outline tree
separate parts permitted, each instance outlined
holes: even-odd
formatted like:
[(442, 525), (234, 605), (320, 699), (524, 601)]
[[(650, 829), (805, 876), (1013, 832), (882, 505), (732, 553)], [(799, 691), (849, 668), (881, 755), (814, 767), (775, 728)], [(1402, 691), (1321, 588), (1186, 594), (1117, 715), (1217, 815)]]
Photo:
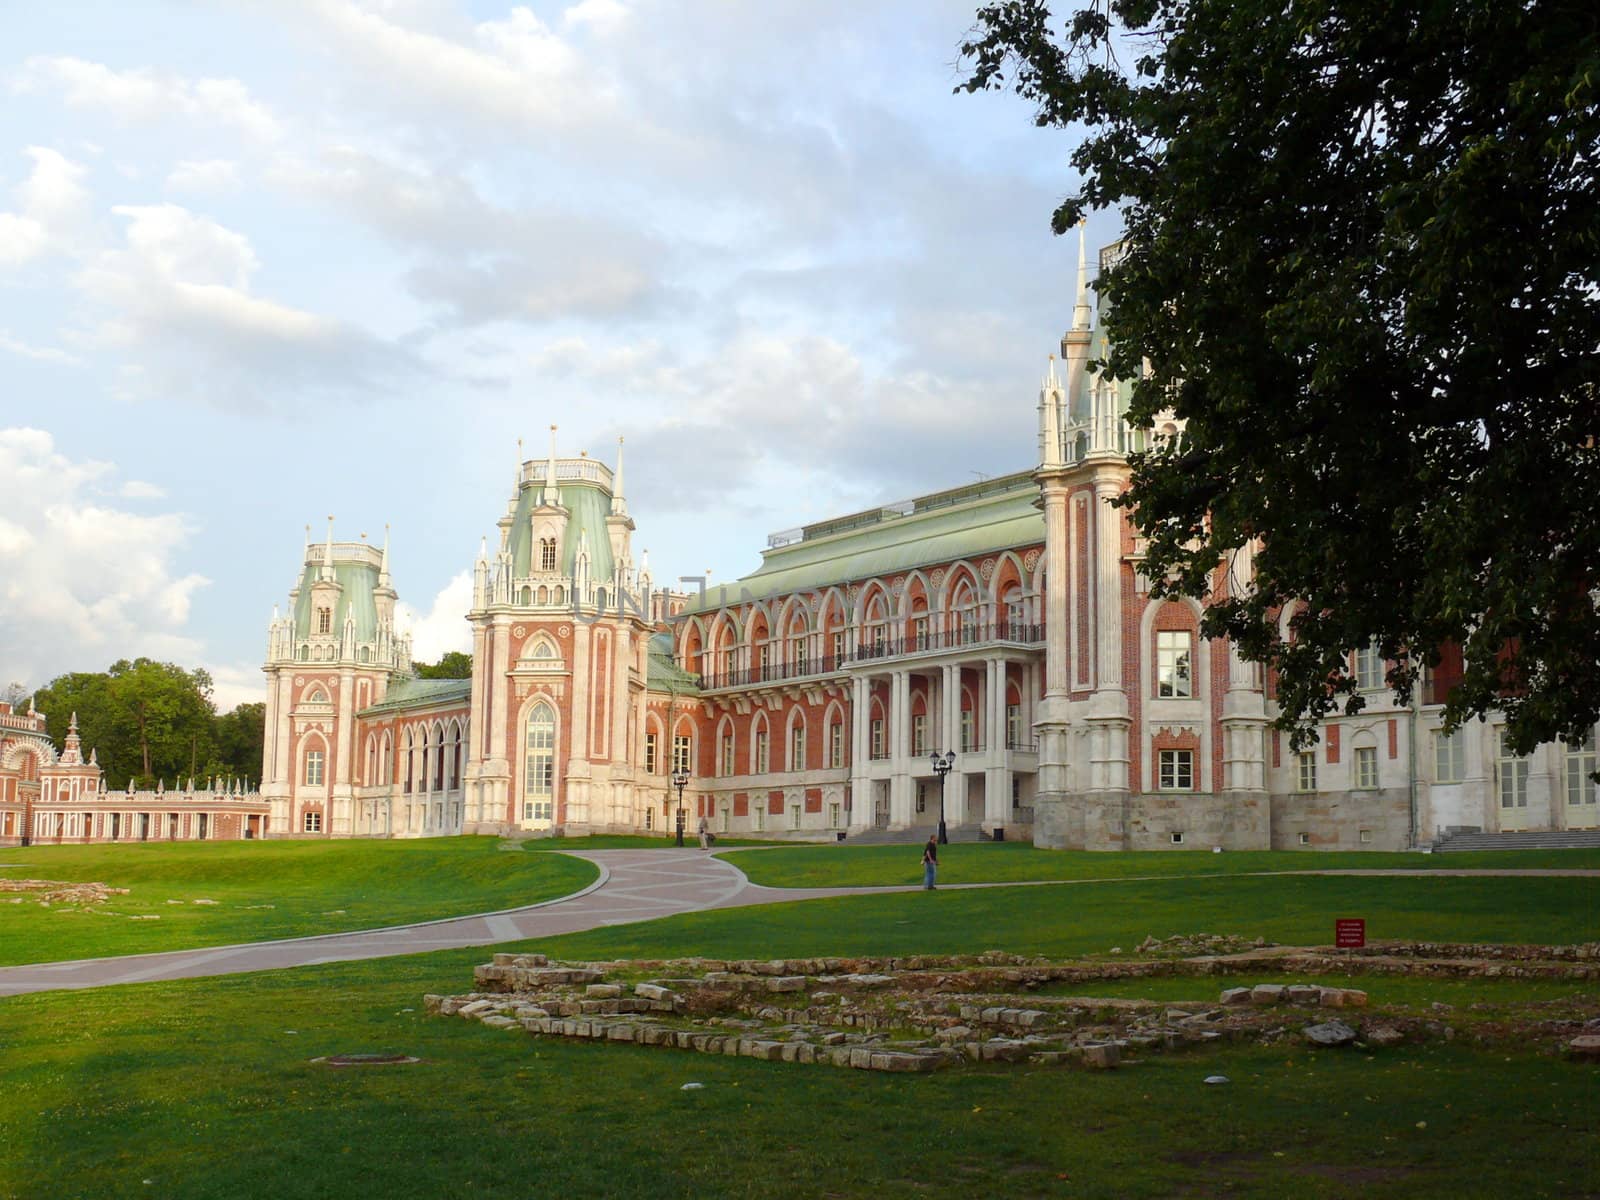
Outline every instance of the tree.
[(443, 654), (436, 664), (421, 663), (415, 664), (416, 673), (420, 679), (463, 679), (470, 678), (472, 673), (472, 656), (468, 653), (457, 651), (450, 651)]
[[(1600, 717), (1600, 276), (1600, 12), (1583, 0), (1457, 0), (1432, 7), (1301, 0), (1110, 0), (1055, 22), (1042, 0), (1011, 0), (982, 7), (965, 52), (968, 91), (1009, 86), (1036, 105), (1039, 125), (1084, 128), (1071, 160), (1083, 178), (1052, 216), (1058, 234), (1091, 209), (1122, 207), (1126, 254), (1098, 280), (1109, 346), (1102, 369), (1133, 384), (1129, 419), (1148, 427), (1168, 407), (1187, 422), (1182, 437), (1135, 456), (1127, 503), (1149, 548), (1144, 569), (1160, 594), (1185, 593), (1210, 600), (1203, 631), (1278, 669), (1281, 724), (1304, 742), (1314, 721), (1338, 705), (1360, 709), (1349, 653), (1375, 643), (1389, 663), (1388, 680), (1405, 703), (1442, 646), (1462, 647), (1466, 671), (1447, 696), (1447, 725), (1503, 708), (1514, 749), (1586, 734)], [(1253, 585), (1222, 587), (1233, 553), (1255, 546)], [(1287, 640), (1275, 618), (1299, 601)]]
[(212, 757), (214, 708), (211, 699), (211, 679), (207, 672), (141, 658), (117, 661), (105, 673), (72, 673), (59, 677), (35, 693), (35, 703), (47, 716), (47, 732), (58, 745), (65, 738), (72, 713), (76, 712), (84, 750), (97, 749), (109, 789), (123, 788), (131, 780), (148, 787), (161, 778), (173, 783), (199, 774)]
[(265, 702), (254, 702), (239, 705), (230, 712), (217, 716), (214, 723), (215, 764), (207, 766), (206, 774), (257, 780), (261, 778), (265, 737)]

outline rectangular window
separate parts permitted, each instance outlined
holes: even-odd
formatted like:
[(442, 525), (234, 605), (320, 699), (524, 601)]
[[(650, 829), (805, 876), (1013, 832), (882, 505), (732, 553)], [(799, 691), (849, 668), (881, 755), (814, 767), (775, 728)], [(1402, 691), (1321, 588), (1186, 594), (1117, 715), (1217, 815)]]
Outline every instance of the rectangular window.
[(829, 807), (829, 813), (830, 827), (837, 828), (840, 824), (840, 805), (837, 803), (831, 803)]
[(808, 641), (804, 636), (793, 639), (791, 650), (791, 659), (794, 665), (794, 674), (803, 676), (808, 673)]
[(917, 650), (925, 650), (929, 648), (928, 619), (926, 615), (913, 617), (912, 625), (914, 645)]
[(756, 774), (766, 774), (769, 769), (769, 734), (767, 730), (763, 729), (755, 735), (755, 764), (754, 769)]
[(972, 752), (978, 748), (976, 742), (975, 713), (970, 709), (964, 709), (961, 713), (960, 721), (961, 741), (961, 752)]
[(926, 811), (926, 793), (928, 785), (924, 782), (918, 781), (916, 789), (915, 809), (917, 813), (922, 813)]
[(1192, 790), (1194, 786), (1193, 775), (1193, 750), (1163, 750), (1159, 752), (1159, 786), (1161, 790)]
[(760, 670), (759, 679), (764, 680), (770, 678), (771, 643), (763, 643), (759, 649), (759, 666)]
[(1463, 781), (1466, 773), (1465, 762), (1465, 739), (1461, 730), (1448, 735), (1436, 730), (1434, 737), (1435, 759), (1435, 781), (1439, 783), (1455, 783)]
[(645, 745), (645, 756), (644, 769), (647, 774), (655, 774), (658, 769), (658, 735), (652, 732), (646, 734)]
[(721, 745), (721, 767), (720, 774), (725, 777), (734, 775), (736, 771), (735, 766), (735, 743), (731, 733), (723, 737)]
[(1315, 792), (1317, 788), (1316, 755), (1314, 751), (1306, 751), (1299, 753), (1297, 761), (1297, 769), (1296, 790), (1300, 792)]
[(843, 724), (837, 722), (830, 727), (830, 767), (839, 768), (843, 766)]
[(1526, 808), (1530, 764), (1527, 758), (1514, 755), (1507, 745), (1506, 731), (1502, 728), (1498, 732), (1498, 754), (1497, 767), (1499, 800), (1501, 809)]
[(1006, 709), (1007, 737), (1008, 746), (1013, 749), (1023, 748), (1022, 716), (1020, 704), (1007, 704)]
[(1385, 666), (1383, 658), (1375, 644), (1356, 651), (1355, 662), (1357, 688), (1363, 691), (1382, 690), (1385, 686)]
[(842, 630), (831, 634), (833, 664), (835, 668), (846, 660), (846, 634)]
[(723, 671), (725, 676), (732, 676), (735, 670), (736, 658), (736, 649), (730, 648), (723, 651)]
[(310, 786), (319, 786), (323, 783), (324, 769), (324, 752), (320, 750), (312, 750), (307, 753), (305, 763), (305, 785)]
[(1596, 805), (1600, 787), (1592, 777), (1596, 770), (1596, 741), (1592, 731), (1581, 743), (1567, 746), (1565, 755), (1567, 804), (1569, 808)]
[(1192, 660), (1192, 635), (1186, 631), (1163, 631), (1156, 634), (1157, 696), (1164, 698), (1182, 698), (1192, 696), (1191, 666)]
[(791, 772), (804, 771), (806, 754), (805, 748), (806, 732), (804, 725), (796, 724), (791, 731), (791, 739), (789, 761), (789, 768)]
[(673, 773), (691, 774), (692, 751), (690, 735), (680, 734), (673, 737)]
[(801, 828), (801, 807), (793, 804), (790, 808), (790, 827), (793, 831)]
[(306, 811), (303, 817), (303, 831), (309, 833), (320, 833), (322, 828), (322, 816), (320, 812)]
[(1378, 773), (1377, 750), (1372, 747), (1358, 747), (1355, 751), (1355, 785), (1357, 789), (1369, 790), (1378, 788)]
[(882, 718), (877, 718), (871, 721), (870, 730), (871, 743), (870, 748), (870, 756), (873, 760), (885, 758), (884, 741), (884, 722)]
[(927, 753), (926, 745), (927, 721), (927, 714), (915, 714), (912, 718), (912, 743), (911, 752), (914, 757), (921, 757)]

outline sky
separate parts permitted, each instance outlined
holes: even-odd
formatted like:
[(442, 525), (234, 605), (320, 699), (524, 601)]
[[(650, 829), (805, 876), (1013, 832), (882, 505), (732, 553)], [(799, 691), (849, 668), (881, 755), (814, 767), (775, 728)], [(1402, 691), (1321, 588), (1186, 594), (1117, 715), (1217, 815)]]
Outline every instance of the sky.
[[(610, 463), (625, 437), (627, 502), (658, 583), (705, 572), (727, 581), (756, 569), (768, 532), (1035, 464), (1037, 384), (1071, 314), (1077, 245), (1049, 233), (1050, 211), (1074, 187), (1069, 134), (1035, 127), (1030, 107), (1008, 94), (954, 95), (972, 1), (604, 0), (525, 5), (455, 0), (220, 0), (210, 4), (75, 0), (8, 11), (0, 44), (0, 688), (145, 654), (212, 672), (219, 707), (262, 698), (266, 624), (297, 576), (307, 524), (345, 540), (390, 536), (392, 571), (419, 660), (468, 646), (469, 571), (480, 540), (504, 513), (518, 452), (542, 458), (554, 423), (563, 456), (585, 451)], [(1116, 236), (1113, 214), (1089, 222), (1091, 248)]]

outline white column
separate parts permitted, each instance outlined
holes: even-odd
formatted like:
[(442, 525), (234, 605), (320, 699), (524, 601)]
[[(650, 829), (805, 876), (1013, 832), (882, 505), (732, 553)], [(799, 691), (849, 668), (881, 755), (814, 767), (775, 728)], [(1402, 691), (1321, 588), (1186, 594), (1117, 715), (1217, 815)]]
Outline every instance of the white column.
[(914, 803), (910, 772), (910, 673), (908, 669), (898, 669), (891, 674), (890, 710), (891, 766), (890, 803), (891, 823), (897, 826), (908, 826), (913, 823), (913, 807)]
[(854, 830), (872, 829), (873, 815), (873, 800), (868, 773), (868, 737), (869, 687), (867, 678), (861, 674), (851, 677), (850, 725), (851, 729), (851, 753), (850, 764), (852, 804), (850, 825)]

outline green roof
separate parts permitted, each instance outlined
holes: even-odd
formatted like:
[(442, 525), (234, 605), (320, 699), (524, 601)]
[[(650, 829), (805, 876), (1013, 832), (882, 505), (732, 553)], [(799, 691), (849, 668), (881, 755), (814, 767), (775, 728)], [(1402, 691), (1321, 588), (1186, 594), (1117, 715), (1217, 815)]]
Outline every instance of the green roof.
[(391, 684), (382, 700), (359, 711), (357, 716), (366, 717), (407, 709), (420, 708), (465, 701), (469, 699), (472, 687), (472, 679), (403, 679)]
[[(377, 635), (377, 610), (373, 592), (377, 585), (378, 572), (376, 566), (365, 562), (336, 559), (332, 570), (341, 589), (332, 618), (330, 632), (336, 637), (342, 635), (347, 614), (354, 616), (356, 638), (358, 642), (372, 641)], [(312, 636), (312, 587), (317, 583), (322, 569), (320, 563), (306, 563), (300, 582), (294, 610), (294, 630), (296, 640)]]
[[(606, 518), (610, 515), (611, 497), (602, 486), (584, 482), (566, 482), (558, 487), (561, 505), (570, 510), (565, 533), (561, 539), (559, 567), (561, 573), (570, 576), (574, 571), (581, 533), (587, 531), (590, 557), (590, 578), (600, 585), (608, 584), (615, 572)], [(521, 486), (510, 532), (509, 547), (513, 560), (513, 576), (521, 579), (532, 574), (533, 549), (529, 515), (541, 504), (543, 483), (534, 482)]]
[[(688, 611), (709, 611), (741, 600), (743, 591), (757, 598), (794, 593), (971, 557), (981, 553), (1042, 543), (1045, 535), (1043, 513), (1037, 506), (1038, 490), (1030, 471), (919, 498), (907, 506), (890, 506), (861, 515), (861, 519), (843, 518), (806, 527), (806, 537), (765, 551), (761, 568), (731, 584), (709, 588), (701, 602), (690, 605)], [(843, 532), (823, 532), (837, 527)], [(896, 509), (910, 507), (903, 515)]]
[(698, 694), (699, 690), (697, 676), (685, 671), (676, 663), (673, 653), (673, 637), (669, 632), (651, 635), (648, 654), (647, 690), (680, 694)]

